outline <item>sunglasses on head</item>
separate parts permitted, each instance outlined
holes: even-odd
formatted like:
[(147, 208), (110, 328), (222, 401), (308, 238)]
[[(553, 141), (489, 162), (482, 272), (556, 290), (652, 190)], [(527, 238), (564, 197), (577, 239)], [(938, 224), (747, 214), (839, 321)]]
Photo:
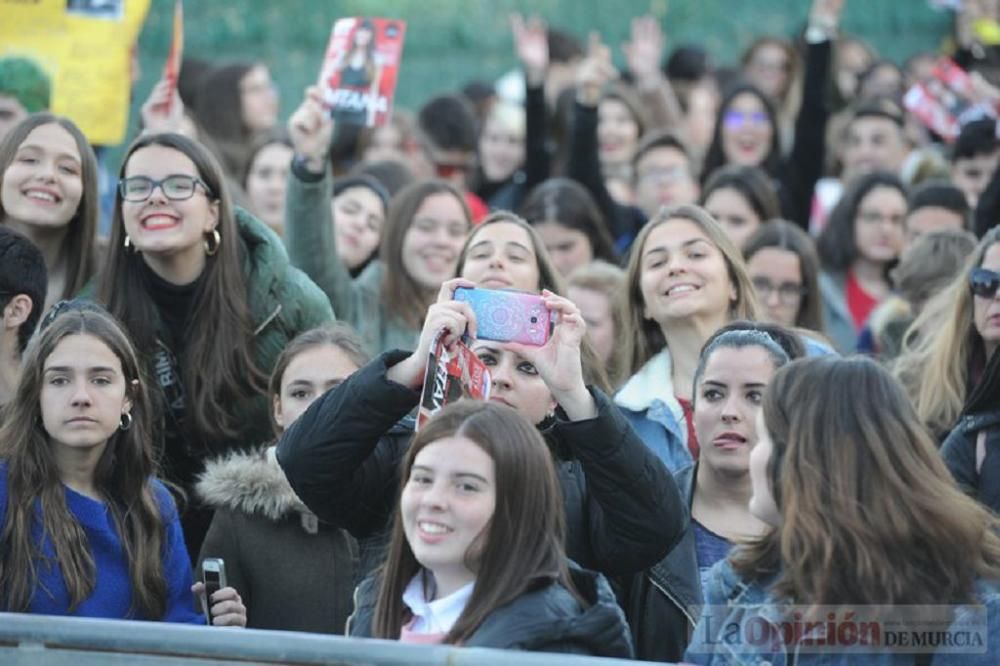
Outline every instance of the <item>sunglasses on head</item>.
[(984, 298), (993, 298), (1000, 287), (1000, 273), (990, 270), (982, 268), (975, 268), (970, 271), (969, 278), (969, 282), (972, 293), (976, 296)]

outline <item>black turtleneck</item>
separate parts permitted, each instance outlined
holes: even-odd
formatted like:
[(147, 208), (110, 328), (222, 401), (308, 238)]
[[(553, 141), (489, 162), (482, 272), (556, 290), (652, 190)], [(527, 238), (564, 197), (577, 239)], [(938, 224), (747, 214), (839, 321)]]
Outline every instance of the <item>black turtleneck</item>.
[(169, 339), (163, 341), (176, 355), (182, 349), (186, 341), (187, 324), (193, 305), (195, 293), (201, 281), (201, 277), (186, 285), (176, 285), (164, 279), (143, 262), (143, 271), (148, 287), (148, 292), (158, 310)]

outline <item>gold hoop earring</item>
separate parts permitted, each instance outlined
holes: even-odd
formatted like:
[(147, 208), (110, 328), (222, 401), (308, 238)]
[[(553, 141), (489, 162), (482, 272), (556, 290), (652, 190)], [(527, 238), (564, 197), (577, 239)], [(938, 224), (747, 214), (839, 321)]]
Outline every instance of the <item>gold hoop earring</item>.
[(211, 235), (205, 235), (204, 244), (205, 252), (207, 256), (212, 256), (217, 253), (221, 244), (221, 236), (217, 228), (212, 230)]

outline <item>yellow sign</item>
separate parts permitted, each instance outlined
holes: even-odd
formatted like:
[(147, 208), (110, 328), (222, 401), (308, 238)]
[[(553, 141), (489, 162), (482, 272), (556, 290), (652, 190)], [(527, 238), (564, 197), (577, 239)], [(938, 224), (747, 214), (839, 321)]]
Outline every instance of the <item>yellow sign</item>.
[(0, 56), (21, 55), (32, 58), (47, 71), (52, 81), (51, 112), (69, 117), (78, 124), (91, 143), (97, 145), (115, 145), (124, 140), (127, 129), (131, 81), (131, 52), (150, 6), (150, 0), (0, 0)]

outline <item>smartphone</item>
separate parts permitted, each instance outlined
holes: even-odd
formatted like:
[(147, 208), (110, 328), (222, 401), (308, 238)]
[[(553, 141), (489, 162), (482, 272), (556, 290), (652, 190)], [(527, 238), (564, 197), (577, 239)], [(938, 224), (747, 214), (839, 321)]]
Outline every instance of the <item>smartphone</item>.
[(477, 338), (502, 342), (516, 342), (527, 345), (542, 346), (549, 340), (553, 326), (552, 315), (546, 307), (540, 295), (523, 292), (460, 287), (453, 292), (455, 300), (469, 303), (475, 314), (477, 322)]
[(208, 625), (212, 626), (212, 619), (210, 609), (211, 605), (210, 601), (211, 595), (220, 589), (227, 586), (224, 561), (220, 558), (205, 558), (202, 562), (201, 566), (202, 574), (202, 580), (206, 589), (201, 601), (203, 611)]

